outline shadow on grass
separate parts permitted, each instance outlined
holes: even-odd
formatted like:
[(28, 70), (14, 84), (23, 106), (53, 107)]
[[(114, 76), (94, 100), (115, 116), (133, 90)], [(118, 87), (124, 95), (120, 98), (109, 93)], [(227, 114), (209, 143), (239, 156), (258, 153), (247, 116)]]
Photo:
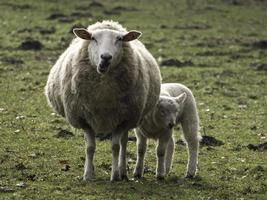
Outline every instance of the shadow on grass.
[(154, 178), (150, 177), (141, 179), (131, 179), (127, 181), (112, 183), (108, 180), (102, 177), (98, 178), (92, 182), (87, 182), (80, 180), (74, 181), (72, 187), (75, 193), (81, 191), (86, 192), (86, 195), (106, 198), (117, 199), (174, 199), (181, 198), (186, 195), (187, 197), (187, 190), (193, 191), (196, 195), (198, 191), (210, 191), (215, 190), (219, 188), (198, 176), (192, 179), (188, 179), (183, 177), (169, 176), (163, 181), (158, 181)]

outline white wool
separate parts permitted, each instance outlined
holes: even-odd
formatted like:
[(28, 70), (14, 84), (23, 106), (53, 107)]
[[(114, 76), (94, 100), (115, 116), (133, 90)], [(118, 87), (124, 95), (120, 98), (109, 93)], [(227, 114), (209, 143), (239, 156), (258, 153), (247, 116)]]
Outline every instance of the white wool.
[[(83, 40), (79, 38), (75, 38), (70, 45), (60, 57), (52, 68), (49, 74), (45, 91), (49, 105), (59, 114), (64, 117), (73, 127), (83, 129), (93, 134), (125, 132), (137, 126), (145, 115), (154, 107), (159, 97), (161, 77), (158, 65), (153, 57), (139, 40), (123, 43), (122, 47), (123, 49), (119, 64), (104, 75), (100, 75), (91, 63), (88, 49), (90, 42), (89, 40)], [(89, 26), (87, 30), (92, 32), (99, 29), (108, 30), (115, 30), (121, 32), (126, 32), (126, 29), (122, 27), (119, 23), (111, 21), (102, 21)]]
[[(184, 138), (188, 148), (188, 163), (186, 175), (190, 177), (194, 176), (197, 169), (198, 153), (199, 141), (201, 137), (198, 132), (199, 130), (199, 119), (195, 99), (190, 89), (181, 84), (172, 83), (161, 84), (161, 92), (158, 104), (145, 118), (141, 125), (135, 130), (137, 138), (137, 162), (134, 174), (137, 178), (143, 176), (143, 163), (146, 146), (146, 142), (147, 138), (152, 138), (158, 140), (157, 153), (158, 163), (156, 173), (157, 178), (164, 178), (171, 168), (172, 158), (174, 150), (173, 127), (168, 127), (169, 124), (174, 125), (181, 123), (184, 135)], [(165, 115), (161, 117), (160, 113), (163, 109), (165, 111)]]

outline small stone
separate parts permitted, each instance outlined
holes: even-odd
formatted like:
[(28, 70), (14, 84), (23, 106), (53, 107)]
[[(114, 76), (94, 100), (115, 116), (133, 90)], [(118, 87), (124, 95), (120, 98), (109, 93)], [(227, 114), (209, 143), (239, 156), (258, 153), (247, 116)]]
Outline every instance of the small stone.
[(60, 138), (64, 138), (69, 139), (69, 138), (74, 136), (75, 135), (71, 132), (67, 130), (61, 129), (59, 131), (55, 136), (55, 137)]
[(242, 104), (238, 106), (239, 108), (243, 109), (247, 108), (247, 105), (243, 104)]
[(26, 183), (24, 182), (20, 182), (16, 184), (17, 187), (24, 188), (26, 187)]
[(22, 116), (17, 116), (16, 118), (17, 120), (24, 119), (26, 117), (24, 116), (20, 115)]
[(61, 170), (62, 171), (69, 171), (71, 167), (67, 164), (65, 164)]
[(18, 170), (24, 170), (28, 168), (22, 163), (19, 163), (15, 165), (15, 168)]
[(2, 187), (4, 186), (0, 186), (0, 192), (7, 193), (12, 193), (16, 191), (12, 188), (6, 186)]
[(34, 158), (38, 157), (37, 156), (36, 153), (31, 153), (29, 156), (29, 157)]

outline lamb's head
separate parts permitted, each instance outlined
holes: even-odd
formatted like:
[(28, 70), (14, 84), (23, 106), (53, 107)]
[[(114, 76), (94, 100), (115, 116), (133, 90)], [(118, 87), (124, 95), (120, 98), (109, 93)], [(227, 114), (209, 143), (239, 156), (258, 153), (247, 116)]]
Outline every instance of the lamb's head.
[(103, 74), (109, 71), (109, 69), (117, 65), (121, 60), (123, 53), (123, 42), (129, 42), (136, 39), (140, 37), (141, 33), (137, 31), (121, 32), (115, 30), (107, 29), (101, 29), (93, 31), (89, 31), (83, 28), (75, 28), (73, 31), (76, 36), (85, 40), (90, 40), (88, 48), (89, 57), (91, 61), (91, 63), (96, 69), (99, 74)]
[(187, 97), (186, 93), (182, 93), (176, 97), (160, 96), (156, 108), (155, 106), (154, 118), (158, 126), (159, 126), (166, 129), (172, 129), (176, 124), (178, 115), (181, 113), (182, 106)]

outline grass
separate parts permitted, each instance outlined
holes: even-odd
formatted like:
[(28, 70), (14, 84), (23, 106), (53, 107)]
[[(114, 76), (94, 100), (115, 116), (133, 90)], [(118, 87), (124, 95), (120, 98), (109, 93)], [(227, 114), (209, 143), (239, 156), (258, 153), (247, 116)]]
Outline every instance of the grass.
[[(266, 1), (250, 1), (202, 0), (196, 2), (192, 9), (187, 8), (185, 1), (170, 0), (166, 1), (137, 1), (108, 0), (102, 2), (104, 7), (88, 7), (90, 2), (85, 0), (75, 1), (52, 0), (42, 1), (27, 0), (23, 1), (3, 0), (0, 4), (0, 20), (1, 24), (0, 41), (0, 199), (176, 199), (265, 199), (267, 188), (267, 173), (266, 151), (252, 151), (247, 148), (247, 144), (258, 144), (266, 142), (267, 132), (267, 93), (266, 89), (267, 81), (266, 71), (255, 70), (250, 64), (267, 64), (267, 53), (266, 46), (258, 46), (259, 42), (266, 40), (267, 32)], [(82, 179), (84, 156), (84, 143), (81, 131), (73, 129), (60, 117), (52, 113), (46, 102), (43, 91), (50, 68), (74, 36), (69, 32), (74, 24), (87, 25), (103, 19), (112, 19), (120, 22), (129, 29), (136, 29), (144, 32), (141, 39), (158, 61), (173, 58), (183, 61), (191, 61), (193, 66), (178, 67), (161, 66), (163, 82), (181, 82), (193, 90), (197, 101), (201, 122), (201, 134), (212, 136), (224, 142), (223, 146), (209, 147), (205, 146), (200, 149), (198, 176), (191, 180), (183, 178), (186, 167), (187, 158), (185, 146), (177, 145), (172, 172), (165, 182), (157, 182), (154, 177), (155, 163), (154, 141), (150, 142), (149, 149), (146, 156), (146, 164), (149, 169), (144, 180), (138, 181), (131, 179), (135, 161), (135, 143), (130, 141), (128, 151), (129, 182), (109, 183), (111, 159), (110, 141), (97, 141), (95, 160), (97, 179), (91, 183), (84, 183)], [(18, 47), (29, 37), (42, 43), (43, 47), (40, 51), (24, 50)], [(54, 137), (60, 129), (71, 131), (75, 135), (68, 139)], [(57, 11), (65, 15), (65, 19), (48, 20), (49, 16)], [(177, 140), (181, 133), (177, 128), (175, 133)], [(44, 34), (43, 29), (53, 31)], [(79, 17), (72, 12), (80, 12)], [(122, 7), (122, 11), (113, 8)]]

